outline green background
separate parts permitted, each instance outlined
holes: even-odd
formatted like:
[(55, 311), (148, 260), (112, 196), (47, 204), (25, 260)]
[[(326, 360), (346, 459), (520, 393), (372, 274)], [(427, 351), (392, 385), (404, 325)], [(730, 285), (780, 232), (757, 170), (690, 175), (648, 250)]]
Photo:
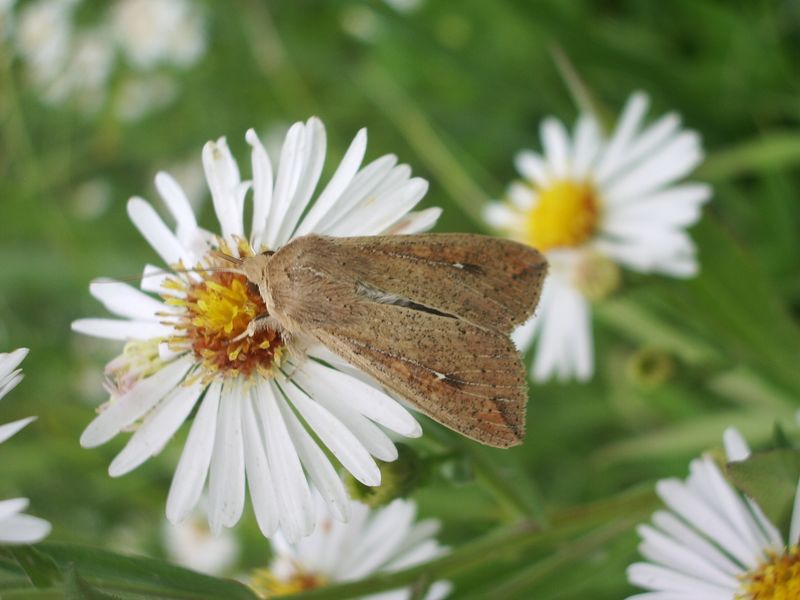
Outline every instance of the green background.
[[(157, 257), (126, 219), (125, 202), (134, 193), (156, 202), (154, 173), (190, 156), (199, 163), (203, 142), (225, 134), (245, 176), (250, 172), (244, 133), (250, 126), (262, 133), (318, 114), (328, 132), (328, 176), (359, 127), (369, 127), (368, 159), (392, 152), (432, 183), (423, 205), (444, 207), (437, 231), (485, 231), (477, 216), (484, 201), (501, 197), (514, 174), (512, 157), (519, 148), (539, 149), (538, 124), (548, 114), (572, 123), (579, 110), (552, 57), (555, 46), (567, 55), (605, 116), (617, 114), (631, 92), (642, 89), (652, 96), (651, 118), (675, 109), (703, 138), (708, 158), (692, 178), (714, 184), (714, 195), (693, 235), (699, 247), (700, 275), (691, 281), (627, 274), (617, 295), (595, 307), (596, 375), (590, 384), (532, 384), (526, 444), (510, 451), (484, 451), (458, 443), (455, 460), (435, 472), (416, 494), (422, 513), (443, 519), (442, 541), (454, 548), (514, 519), (518, 511), (498, 502), (505, 484), (524, 507), (536, 488), (553, 523), (567, 523), (577, 514), (595, 514), (595, 526), (619, 528), (601, 543), (571, 543), (572, 538), (507, 555), (489, 556), (477, 566), (452, 577), (458, 599), (487, 597), (616, 600), (635, 591), (625, 581), (625, 567), (636, 560), (637, 537), (627, 519), (643, 521), (658, 504), (649, 491), (658, 477), (685, 476), (690, 458), (719, 444), (724, 427), (735, 424), (755, 446), (770, 446), (776, 421), (793, 437), (800, 387), (800, 235), (800, 96), (800, 5), (791, 1), (540, 2), (423, 0), (415, 10), (403, 14), (381, 2), (204, 2), (210, 47), (201, 62), (180, 77), (178, 102), (136, 124), (121, 124), (108, 109), (88, 118), (66, 106), (46, 107), (26, 83), (24, 66), (3, 47), (0, 96), (0, 349), (30, 346), (25, 381), (2, 402), (2, 423), (33, 414), (40, 420), (0, 449), (0, 497), (30, 496), (33, 513), (53, 522), (52, 541), (89, 543), (126, 552), (163, 556), (158, 540), (167, 491), (187, 428), (158, 456), (122, 479), (110, 479), (105, 468), (126, 440), (123, 435), (97, 450), (80, 449), (77, 439), (103, 397), (102, 366), (120, 347), (71, 334), (71, 320), (104, 314), (86, 289), (93, 276), (134, 276)], [(247, 548), (240, 569), (264, 564), (269, 554), (249, 508), (237, 531)], [(77, 189), (100, 176), (110, 187), (110, 205), (90, 218), (81, 210)], [(425, 430), (448, 445), (455, 440), (426, 420)], [(200, 220), (215, 229), (210, 202), (204, 202)], [(495, 475), (495, 494), (480, 474), (482, 463)], [(103, 3), (85, 2), (82, 11), (90, 19)]]

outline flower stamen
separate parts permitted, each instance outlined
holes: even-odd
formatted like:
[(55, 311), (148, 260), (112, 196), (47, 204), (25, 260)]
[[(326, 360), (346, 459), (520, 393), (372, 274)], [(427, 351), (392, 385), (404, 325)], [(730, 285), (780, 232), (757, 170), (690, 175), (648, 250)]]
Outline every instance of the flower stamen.
[(794, 545), (781, 555), (770, 553), (769, 559), (756, 570), (745, 575), (742, 579), (742, 591), (736, 596), (736, 600), (792, 600), (800, 597), (800, 546)]
[[(244, 335), (251, 321), (267, 313), (267, 308), (257, 289), (242, 275), (221, 271), (205, 271), (198, 268), (199, 279), (170, 278), (168, 287), (175, 290), (179, 295), (165, 297), (166, 302), (182, 309), (182, 313), (174, 327), (179, 333), (168, 340), (171, 349), (178, 351), (190, 350), (203, 365), (206, 379), (221, 373), (225, 377), (240, 375), (247, 377), (256, 372), (266, 377), (273, 377), (273, 367), (279, 366), (285, 345), (280, 333), (270, 328), (259, 329), (252, 336)], [(207, 259), (211, 266), (215, 266), (213, 256)]]
[(568, 180), (562, 180), (554, 183), (545, 189), (540, 191), (534, 206), (527, 214), (525, 226), (527, 241), (530, 245), (544, 252), (553, 249), (579, 246), (591, 237), (598, 223), (600, 206), (595, 189), (588, 183), (580, 183)]

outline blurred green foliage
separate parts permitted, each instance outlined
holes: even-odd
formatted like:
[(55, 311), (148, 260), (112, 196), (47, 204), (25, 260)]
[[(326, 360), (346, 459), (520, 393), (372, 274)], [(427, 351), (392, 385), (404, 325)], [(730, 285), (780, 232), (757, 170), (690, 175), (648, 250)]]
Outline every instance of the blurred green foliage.
[[(126, 440), (119, 438), (97, 450), (81, 450), (77, 439), (103, 397), (101, 367), (119, 348), (70, 333), (71, 320), (103, 313), (86, 291), (89, 280), (98, 275), (133, 276), (156, 257), (127, 220), (124, 202), (135, 193), (154, 201), (153, 174), (187, 158), (198, 162), (203, 142), (225, 134), (246, 175), (250, 169), (244, 133), (251, 126), (263, 133), (316, 113), (326, 123), (329, 141), (328, 174), (359, 127), (369, 129), (368, 158), (392, 151), (432, 184), (424, 205), (446, 208), (437, 230), (481, 231), (477, 217), (482, 201), (501, 196), (513, 175), (512, 156), (519, 148), (538, 147), (538, 122), (550, 113), (572, 123), (577, 109), (551, 57), (554, 44), (567, 54), (605, 114), (614, 115), (633, 89), (649, 91), (655, 115), (675, 109), (703, 136), (708, 158), (698, 175), (716, 188), (703, 223), (692, 231), (700, 250), (701, 275), (688, 282), (627, 274), (622, 291), (597, 308), (595, 325), (597, 372), (592, 383), (532, 385), (526, 444), (509, 451), (464, 449), (471, 467), (454, 479), (443, 466), (416, 495), (423, 513), (444, 520), (442, 540), (455, 548), (515, 517), (490, 494), (480, 467), (489, 464), (496, 482), (524, 495), (526, 486), (539, 491), (550, 519), (568, 520), (578, 506), (649, 488), (658, 477), (685, 474), (689, 457), (719, 444), (724, 427), (735, 424), (755, 446), (767, 443), (776, 420), (796, 439), (795, 413), (800, 399), (800, 101), (797, 58), (800, 47), (800, 5), (790, 1), (537, 1), (423, 0), (415, 10), (402, 13), (378, 1), (205, 2), (210, 50), (199, 64), (181, 76), (178, 102), (134, 124), (119, 123), (106, 110), (92, 117), (40, 104), (18, 61), (4, 47), (0, 87), (0, 349), (30, 346), (25, 382), (2, 402), (2, 422), (35, 413), (40, 420), (2, 448), (2, 497), (30, 496), (34, 513), (54, 522), (52, 539), (162, 556), (158, 538), (167, 491), (186, 427), (161, 455), (120, 480), (107, 477), (107, 465)], [(625, 582), (625, 567), (636, 558), (636, 536), (630, 526), (600, 542), (570, 545), (563, 556), (545, 545), (487, 561), (453, 578), (459, 597), (527, 598), (616, 600), (633, 591)], [(242, 567), (263, 564), (269, 554), (249, 511), (238, 530), (246, 546)], [(654, 385), (630, 374), (641, 351), (655, 352), (672, 366)], [(99, 180), (110, 189), (110, 205), (88, 215), (81, 205), (81, 186)], [(598, 510), (598, 520), (607, 524), (628, 513)], [(657, 502), (649, 497), (634, 515), (644, 520)], [(201, 220), (213, 228), (213, 215), (206, 201)], [(454, 438), (443, 432), (432, 437), (445, 448)], [(425, 420), (426, 433), (439, 428)]]

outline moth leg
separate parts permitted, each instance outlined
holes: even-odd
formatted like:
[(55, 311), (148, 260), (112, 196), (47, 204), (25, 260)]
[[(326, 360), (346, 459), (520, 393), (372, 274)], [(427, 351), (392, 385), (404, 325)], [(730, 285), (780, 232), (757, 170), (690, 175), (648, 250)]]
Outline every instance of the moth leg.
[(252, 337), (256, 334), (266, 329), (272, 329), (276, 331), (280, 331), (281, 327), (277, 319), (266, 312), (264, 312), (253, 318), (249, 323), (245, 331), (231, 340), (231, 343), (239, 341), (248, 337)]

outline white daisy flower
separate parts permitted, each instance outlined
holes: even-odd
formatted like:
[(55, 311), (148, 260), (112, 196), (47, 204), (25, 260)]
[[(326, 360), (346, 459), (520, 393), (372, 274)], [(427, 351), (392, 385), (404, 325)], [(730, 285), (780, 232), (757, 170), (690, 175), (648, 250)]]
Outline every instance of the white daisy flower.
[(215, 535), (210, 531), (205, 516), (198, 511), (194, 511), (187, 519), (176, 525), (164, 521), (162, 528), (162, 538), (166, 552), (170, 560), (175, 563), (199, 572), (217, 576), (225, 575), (234, 565), (239, 555), (239, 545), (234, 534), (228, 530), (223, 530), (219, 535)]
[[(435, 539), (441, 523), (434, 519), (415, 522), (417, 509), (413, 501), (398, 499), (380, 509), (372, 511), (365, 505), (351, 500), (351, 520), (347, 523), (340, 523), (327, 518), (319, 522), (313, 534), (292, 545), (280, 534), (272, 539), (274, 557), (269, 568), (255, 571), (248, 583), (262, 597), (271, 598), (324, 586), (333, 583), (363, 579), (375, 573), (401, 570), (433, 559), (447, 552)], [(449, 593), (452, 585), (444, 580), (433, 584), (425, 596), (425, 600), (439, 600)], [(410, 589), (399, 589), (368, 596), (369, 600), (405, 600), (410, 598)], [(315, 502), (322, 510), (324, 502), (315, 492)]]
[(642, 123), (648, 107), (648, 97), (642, 93), (632, 94), (613, 133), (605, 138), (594, 116), (581, 116), (571, 137), (562, 123), (550, 117), (541, 124), (543, 155), (526, 149), (516, 156), (516, 166), (524, 181), (510, 185), (506, 202), (492, 202), (484, 212), (488, 223), (512, 238), (535, 247), (546, 254), (551, 266), (536, 317), (517, 331), (514, 339), (524, 351), (538, 338), (538, 346), (532, 370), (533, 377), (540, 381), (551, 377), (589, 379), (593, 372), (592, 334), (589, 302), (607, 296), (619, 282), (618, 264), (640, 272), (655, 272), (677, 277), (691, 277), (698, 271), (694, 245), (685, 230), (700, 218), (702, 204), (711, 197), (711, 188), (705, 184), (677, 183), (697, 166), (703, 157), (698, 134), (681, 128), (679, 116), (671, 112), (646, 127)]
[[(9, 544), (30, 544), (40, 541), (49, 534), (51, 527), (48, 521), (22, 513), (28, 507), (29, 501), (25, 498), (16, 498), (0, 501), (0, 545)], [(10, 353), (0, 353), (0, 400), (23, 379), (22, 371), (18, 367), (29, 351), (23, 347)], [(0, 425), (0, 443), (7, 440), (36, 418), (29, 417), (5, 424)]]
[(119, 0), (113, 7), (110, 14), (110, 22), (120, 46), (130, 62), (138, 69), (151, 70), (162, 62), (185, 68), (191, 66), (204, 54), (207, 44), (204, 19), (197, 4), (186, 0)]
[[(257, 290), (244, 277), (225, 272), (163, 274), (157, 267), (147, 266), (141, 292), (124, 283), (93, 283), (89, 291), (121, 319), (79, 319), (72, 328), (87, 335), (127, 341), (123, 354), (107, 366), (111, 398), (80, 439), (85, 448), (103, 444), (124, 430), (135, 431), (127, 445), (109, 466), (111, 476), (122, 476), (159, 452), (197, 405), (196, 414), (167, 499), (167, 516), (172, 523), (182, 521), (196, 505), (208, 478), (209, 523), (213, 532), (235, 524), (243, 512), (246, 478), (256, 517), (264, 535), (272, 535), (279, 526), (291, 541), (313, 531), (316, 515), (307, 478), (319, 488), (337, 519), (347, 520), (350, 505), (342, 483), (311, 432), (356, 479), (369, 486), (380, 485), (380, 472), (373, 458), (392, 462), (398, 454), (385, 429), (410, 438), (421, 435), (420, 425), (399, 403), (319, 346), (306, 348), (270, 329), (238, 339), (252, 319), (267, 310)], [(336, 236), (418, 232), (433, 226), (440, 212), (438, 208), (408, 214), (427, 191), (427, 181), (411, 177), (410, 168), (388, 154), (361, 168), (366, 146), (366, 130), (359, 132), (327, 185), (311, 203), (324, 163), (326, 141), (323, 124), (316, 118), (290, 127), (273, 177), (273, 163), (253, 130), (245, 136), (252, 149), (253, 181), (243, 181), (224, 138), (204, 146), (203, 162), (221, 232), (217, 236), (200, 228), (183, 191), (168, 174), (158, 173), (155, 184), (177, 224), (174, 234), (147, 201), (132, 197), (127, 208), (132, 221), (169, 267), (220, 267), (219, 251), (241, 256), (278, 248), (297, 236), (314, 233)], [(244, 221), (246, 198), (252, 189), (252, 219), (247, 234)]]
[[(755, 502), (737, 491), (725, 480), (718, 466), (709, 455), (692, 461), (688, 480), (669, 479), (660, 481), (655, 489), (670, 510), (654, 513), (652, 525), (642, 525), (638, 530), (643, 541), (638, 548), (648, 562), (632, 564), (628, 570), (628, 579), (632, 584), (651, 591), (631, 596), (627, 600), (785, 600), (800, 598), (800, 483), (795, 499), (788, 540), (769, 520)], [(724, 435), (725, 450), (729, 461), (743, 461), (750, 453), (746, 443), (735, 429), (728, 429)]]
[[(0, 0), (0, 39), (7, 35), (25, 64), (28, 75), (43, 101), (50, 104), (71, 103), (85, 114), (96, 113), (106, 102), (109, 91), (114, 91), (114, 106), (117, 116), (128, 122), (139, 119), (173, 102), (179, 91), (178, 81), (169, 73), (156, 71), (163, 66), (187, 69), (200, 60), (207, 48), (205, 16), (200, 6), (190, 0), (119, 0), (109, 3), (93, 24), (83, 24), (76, 16), (81, 0), (36, 0), (21, 6), (15, 19), (13, 3)], [(114, 70), (120, 63), (123, 58), (135, 73), (124, 80), (120, 90), (111, 90), (110, 83)]]

